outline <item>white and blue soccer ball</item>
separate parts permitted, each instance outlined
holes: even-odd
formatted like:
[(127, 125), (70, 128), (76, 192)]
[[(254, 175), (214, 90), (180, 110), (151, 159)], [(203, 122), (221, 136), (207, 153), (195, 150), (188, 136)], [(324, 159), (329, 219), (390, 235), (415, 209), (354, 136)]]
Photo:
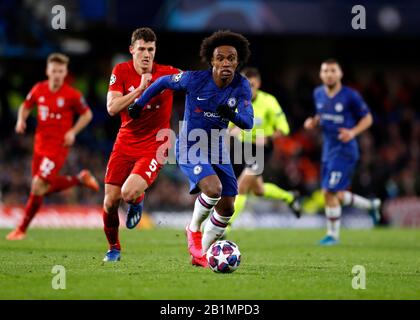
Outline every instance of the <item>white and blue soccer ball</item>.
[(212, 244), (208, 250), (206, 254), (207, 261), (210, 269), (215, 272), (220, 273), (230, 273), (235, 271), (239, 267), (241, 260), (241, 254), (238, 245), (231, 241), (227, 240), (219, 240)]

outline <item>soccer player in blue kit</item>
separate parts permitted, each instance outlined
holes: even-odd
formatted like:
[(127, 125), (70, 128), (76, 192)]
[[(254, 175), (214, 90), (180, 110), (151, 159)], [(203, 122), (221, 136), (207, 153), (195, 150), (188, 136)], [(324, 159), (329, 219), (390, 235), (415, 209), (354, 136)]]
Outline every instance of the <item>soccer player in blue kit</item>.
[[(222, 236), (234, 211), (234, 201), (238, 191), (237, 181), (230, 161), (223, 135), (214, 134), (215, 130), (226, 130), (230, 121), (242, 129), (253, 129), (253, 108), (251, 102), (252, 93), (248, 80), (238, 73), (236, 69), (246, 62), (250, 55), (249, 42), (244, 36), (230, 31), (218, 31), (202, 41), (200, 55), (203, 61), (209, 64), (210, 68), (206, 70), (182, 72), (176, 75), (161, 77), (154, 83), (128, 108), (129, 114), (133, 119), (139, 117), (142, 109), (150, 99), (165, 89), (186, 91), (184, 123), (176, 143), (176, 159), (181, 170), (189, 178), (190, 186), (190, 193), (199, 193), (195, 202), (192, 220), (186, 228), (188, 243), (188, 248), (192, 258), (192, 265), (207, 267), (207, 262), (205, 254), (211, 244)], [(207, 140), (203, 148), (196, 153), (195, 149), (197, 141), (190, 137), (205, 132)], [(201, 226), (210, 213), (210, 217), (205, 224), (202, 235)]]
[(325, 212), (327, 220), (327, 236), (320, 241), (320, 245), (333, 245), (338, 243), (339, 237), (341, 210), (341, 205), (351, 205), (363, 209), (368, 210), (375, 224), (380, 220), (380, 209), (381, 203), (380, 199), (367, 199), (347, 191), (351, 183), (351, 179), (360, 154), (356, 137), (372, 125), (372, 116), (368, 107), (358, 92), (346, 86), (342, 85), (341, 81), (343, 74), (339, 63), (333, 59), (328, 59), (321, 64), (320, 77), (324, 84), (314, 89), (314, 99), (316, 110), (316, 116), (307, 118), (304, 124), (305, 129), (313, 129), (320, 124), (323, 134), (323, 144), (321, 178), (321, 183), (325, 200)]

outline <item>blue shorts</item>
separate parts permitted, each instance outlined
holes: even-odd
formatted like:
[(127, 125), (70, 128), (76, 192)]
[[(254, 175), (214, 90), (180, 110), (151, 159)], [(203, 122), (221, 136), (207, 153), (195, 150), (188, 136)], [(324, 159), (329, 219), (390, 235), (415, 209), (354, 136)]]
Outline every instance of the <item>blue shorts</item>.
[(190, 186), (190, 194), (198, 193), (200, 189), (198, 185), (201, 180), (206, 177), (212, 175), (217, 175), (222, 185), (222, 189), (221, 196), (230, 196), (232, 197), (238, 195), (238, 186), (236, 177), (232, 166), (230, 163), (214, 164), (208, 162), (204, 163), (188, 163), (188, 161), (184, 161), (181, 164), (179, 160), (178, 143), (176, 146), (176, 160), (182, 172), (188, 177)]
[(357, 163), (357, 160), (341, 157), (337, 157), (330, 160), (322, 162), (321, 173), (321, 187), (326, 190), (334, 192), (342, 191), (348, 189), (351, 184), (353, 173)]

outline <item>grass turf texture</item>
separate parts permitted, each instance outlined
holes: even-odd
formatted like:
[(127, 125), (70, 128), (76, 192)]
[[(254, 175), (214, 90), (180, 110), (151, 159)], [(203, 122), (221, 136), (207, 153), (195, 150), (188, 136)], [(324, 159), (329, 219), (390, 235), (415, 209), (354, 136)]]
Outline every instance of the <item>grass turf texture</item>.
[[(33, 229), (26, 240), (14, 242), (3, 240), (9, 230), (0, 230), (0, 299), (420, 299), (420, 230), (392, 230), (382, 229), (362, 231), (343, 230), (341, 244), (334, 247), (321, 247), (316, 244), (324, 234), (321, 230), (233, 230), (229, 237), (239, 245), (242, 255), (242, 262), (238, 270), (231, 274), (216, 274), (209, 270), (191, 266), (186, 247), (186, 240), (183, 231), (170, 229), (121, 231), (123, 249), (121, 262), (104, 264), (102, 260), (107, 246), (102, 230), (51, 230)], [(366, 290), (354, 290), (351, 285), (353, 276), (352, 270), (353, 265), (363, 265), (366, 270)], [(66, 269), (66, 290), (53, 290), (51, 283), (55, 275), (51, 272), (53, 265), (63, 265)]]

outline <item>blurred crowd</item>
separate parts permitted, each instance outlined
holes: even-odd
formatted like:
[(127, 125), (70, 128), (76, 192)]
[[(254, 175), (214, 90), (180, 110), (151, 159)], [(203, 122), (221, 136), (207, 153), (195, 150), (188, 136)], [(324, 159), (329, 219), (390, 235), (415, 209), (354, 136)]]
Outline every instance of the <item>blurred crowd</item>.
[[(374, 114), (374, 126), (359, 137), (361, 157), (353, 182), (352, 190), (367, 197), (376, 196), (386, 199), (395, 197), (420, 195), (420, 81), (408, 70), (366, 71), (366, 68), (352, 66), (351, 70), (345, 68), (344, 83), (359, 90)], [(292, 130), (288, 137), (279, 137), (274, 142), (274, 153), (264, 170), (265, 180), (274, 182), (287, 189), (295, 189), (309, 197), (319, 189), (320, 156), (322, 141), (320, 131), (309, 132), (302, 129), (304, 119), (313, 113), (312, 91), (319, 83), (317, 76), (318, 65), (304, 70), (292, 68), (281, 73), (271, 74), (262, 68), (263, 89), (275, 95), (285, 111)], [(31, 176), (31, 160), (33, 144), (33, 134), (36, 122), (33, 116), (29, 121), (27, 134), (19, 136), (14, 133), (17, 109), (32, 85), (42, 77), (42, 72), (26, 72), (25, 65), (19, 62), (19, 67), (0, 67), (0, 98), (1, 112), (0, 135), (0, 172), (1, 202), (5, 204), (24, 205), (29, 193)], [(74, 67), (69, 81), (83, 92), (94, 114), (94, 120), (79, 136), (62, 171), (63, 174), (75, 174), (84, 168), (91, 169), (102, 185), (107, 162), (119, 125), (119, 118), (109, 116), (106, 112), (106, 97), (111, 61), (99, 61), (89, 69)], [(195, 197), (188, 195), (188, 184), (186, 179), (175, 165), (167, 165), (162, 171), (157, 181), (148, 191), (146, 205), (149, 210), (179, 210), (190, 209)], [(46, 198), (46, 203), (61, 203), (102, 204), (103, 190), (97, 194), (77, 187), (64, 192)], [(183, 113), (183, 94), (176, 94), (172, 122), (175, 132)]]

